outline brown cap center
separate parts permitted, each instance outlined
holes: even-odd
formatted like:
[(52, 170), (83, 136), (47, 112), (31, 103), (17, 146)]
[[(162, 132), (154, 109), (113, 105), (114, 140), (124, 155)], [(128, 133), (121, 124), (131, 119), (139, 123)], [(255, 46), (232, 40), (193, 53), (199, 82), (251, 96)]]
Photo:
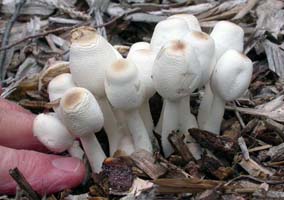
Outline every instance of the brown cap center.
[(127, 62), (124, 60), (119, 60), (115, 62), (112, 67), (114, 71), (119, 72), (124, 70), (127, 66)]
[(185, 43), (184, 43), (181, 41), (174, 41), (172, 48), (173, 50), (178, 51), (183, 51), (186, 47)]
[(72, 29), (71, 36), (71, 42), (74, 43), (79, 43), (83, 45), (85, 45), (89, 44), (92, 40), (96, 39), (97, 35), (96, 30), (91, 27), (82, 26), (82, 27), (77, 28), (73, 30)]
[(67, 94), (64, 99), (63, 103), (63, 107), (68, 109), (72, 109), (76, 107), (82, 100), (84, 95), (85, 95), (84, 91), (77, 90), (73, 90), (73, 91)]

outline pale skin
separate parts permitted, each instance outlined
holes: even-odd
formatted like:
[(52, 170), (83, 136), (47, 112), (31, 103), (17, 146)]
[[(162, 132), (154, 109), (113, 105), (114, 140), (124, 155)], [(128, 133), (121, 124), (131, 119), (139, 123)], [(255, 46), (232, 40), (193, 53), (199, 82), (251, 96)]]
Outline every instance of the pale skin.
[[(12, 102), (0, 98), (0, 118), (4, 120), (0, 120), (0, 152), (1, 156), (0, 165), (0, 194), (15, 194), (16, 190), (16, 184), (8, 173), (9, 169), (16, 167), (25, 175), (25, 177), (35, 190), (41, 194), (49, 194), (57, 192), (65, 188), (72, 188), (78, 186), (83, 181), (85, 174), (85, 168), (83, 163), (79, 159), (48, 154), (40, 153), (41, 152), (47, 152), (47, 149), (38, 141), (33, 137), (32, 126), (35, 115), (30, 113), (30, 112)], [(43, 178), (42, 184), (38, 184), (39, 180), (34, 178), (35, 176)], [(41, 175), (45, 173), (45, 177)]]

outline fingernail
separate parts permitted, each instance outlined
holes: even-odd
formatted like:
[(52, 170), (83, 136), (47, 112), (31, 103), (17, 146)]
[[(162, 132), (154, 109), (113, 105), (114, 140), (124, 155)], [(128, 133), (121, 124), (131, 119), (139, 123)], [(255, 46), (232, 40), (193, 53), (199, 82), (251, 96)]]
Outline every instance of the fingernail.
[(56, 168), (67, 172), (76, 172), (79, 168), (81, 164), (80, 160), (75, 158), (65, 157), (67, 158), (61, 158), (55, 159), (52, 161), (52, 165)]

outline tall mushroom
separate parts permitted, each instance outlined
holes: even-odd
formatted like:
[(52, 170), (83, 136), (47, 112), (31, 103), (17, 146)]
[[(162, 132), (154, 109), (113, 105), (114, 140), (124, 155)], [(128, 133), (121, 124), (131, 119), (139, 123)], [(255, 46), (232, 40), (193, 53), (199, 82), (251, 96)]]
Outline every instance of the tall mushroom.
[(103, 126), (104, 121), (103, 114), (95, 98), (86, 88), (75, 87), (70, 89), (65, 93), (60, 102), (60, 107), (63, 120), (65, 125), (68, 129), (74, 136), (79, 137), (91, 166), (93, 171), (97, 173), (101, 171), (101, 166), (106, 156), (105, 155), (94, 133), (99, 131)]
[(227, 50), (221, 57), (218, 61), (213, 72), (210, 84), (213, 92), (213, 99), (211, 107), (210, 113), (206, 122), (203, 126), (204, 129), (213, 133), (219, 134), (220, 130), (220, 126), (223, 118), (225, 107), (225, 102), (234, 100), (241, 96), (249, 86), (252, 74), (252, 61), (247, 57), (243, 54), (235, 50)]
[(144, 101), (142, 105), (139, 110), (142, 118), (152, 142), (157, 145), (155, 137), (153, 134), (153, 130), (154, 126), (152, 116), (150, 110), (149, 102), (150, 98), (154, 95), (156, 91), (153, 85), (153, 82), (151, 77), (152, 73), (152, 70), (154, 62), (156, 55), (150, 48), (148, 45), (148, 48), (140, 49), (138, 49), (132, 48), (129, 53), (127, 57), (128, 60), (130, 60), (136, 65), (138, 69), (141, 82), (145, 87), (145, 92)]
[(137, 68), (134, 63), (129, 60), (124, 59), (120, 59), (107, 68), (106, 74), (105, 85), (107, 97), (114, 108), (120, 109), (124, 111), (127, 121), (128, 126), (133, 138), (134, 144), (136, 149), (144, 149), (151, 152), (153, 151), (151, 142), (145, 126), (139, 112), (139, 108), (143, 102), (145, 93), (145, 89), (142, 83), (141, 83)]
[[(163, 37), (163, 34), (166, 34), (167, 37), (165, 39), (167, 40), (164, 40), (164, 44), (169, 41), (172, 40), (176, 39), (189, 40), (188, 38), (188, 34), (193, 31), (196, 32), (201, 32), (201, 28), (197, 18), (193, 15), (189, 14), (176, 14), (167, 18), (167, 20), (171, 20), (173, 19), (180, 20), (186, 22), (186, 28), (178, 29), (179, 28), (177, 25), (180, 24), (173, 21), (175, 23), (166, 23), (165, 21), (166, 26), (167, 24), (169, 25), (168, 30), (164, 30), (161, 35), (160, 33), (159, 35), (159, 30), (162, 28), (157, 28), (157, 32), (156, 30), (158, 36)], [(162, 123), (163, 118), (161, 117), (159, 119), (159, 120), (155, 129), (155, 133), (156, 132), (160, 134), (161, 133), (162, 125), (163, 121)], [(176, 33), (172, 33), (172, 29), (177, 29), (177, 30), (174, 31), (180, 31), (181, 32), (177, 35), (173, 35)], [(159, 116), (162, 116), (164, 111), (164, 103), (163, 105), (161, 115)], [(181, 111), (185, 111), (186, 109), (181, 108)], [(184, 100), (184, 101), (188, 101), (189, 104), (190, 100), (189, 98), (188, 100)], [(191, 115), (191, 119), (188, 120), (194, 120)], [(150, 43), (154, 43), (154, 41), (152, 42)]]
[[(210, 35), (213, 39), (215, 43), (215, 61), (213, 61), (213, 64), (210, 70), (210, 75), (213, 72), (217, 61), (227, 50), (232, 49), (242, 52), (243, 50), (244, 31), (241, 27), (231, 22), (225, 21), (219, 21), (215, 26), (211, 34)], [(199, 128), (204, 129), (205, 129), (205, 125), (209, 119), (212, 112), (213, 107), (212, 107), (214, 99), (213, 100), (214, 95), (212, 91), (209, 83), (207, 83), (205, 87), (205, 91), (201, 102), (200, 105), (198, 113), (198, 118), (197, 116)]]
[[(202, 73), (199, 62), (193, 48), (185, 42), (180, 40), (172, 40), (164, 45), (157, 56), (153, 68), (152, 75), (154, 86), (158, 93), (163, 97), (165, 105), (163, 116), (162, 135), (162, 145), (165, 156), (169, 156), (174, 150), (168, 140), (168, 135), (182, 126), (193, 127), (197, 126), (194, 118), (192, 119), (190, 113), (190, 109), (188, 99), (191, 92), (195, 90), (200, 83)], [(188, 114), (186, 117), (187, 120), (181, 120), (179, 114), (181, 105), (185, 109)], [(183, 123), (189, 123), (192, 122), (196, 124), (180, 124)]]
[(119, 122), (118, 122), (108, 101), (105, 94), (104, 82), (105, 76), (105, 69), (118, 59), (118, 54), (114, 48), (101, 36), (93, 29), (89, 27), (82, 27), (75, 29), (72, 33), (71, 38), (72, 43), (70, 49), (70, 68), (73, 79), (77, 86), (87, 88), (96, 97), (104, 115), (105, 120), (104, 128), (108, 137), (111, 155), (116, 151), (118, 144), (120, 140), (124, 135), (122, 131), (118, 126)]

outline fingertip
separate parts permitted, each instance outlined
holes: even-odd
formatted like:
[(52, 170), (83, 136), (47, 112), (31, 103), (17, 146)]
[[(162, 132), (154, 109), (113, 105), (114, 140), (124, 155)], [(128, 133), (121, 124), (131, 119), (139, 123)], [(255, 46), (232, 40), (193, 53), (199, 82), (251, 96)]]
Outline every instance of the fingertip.
[(85, 167), (82, 161), (76, 158), (69, 157), (65, 157), (54, 155), (49, 155), (33, 151), (20, 150), (16, 150), (0, 146), (0, 154), (4, 156), (0, 161), (0, 194), (15, 194), (16, 188), (16, 184), (13, 180), (9, 175), (9, 170), (16, 167), (19, 169), (35, 191), (42, 195), (55, 193), (61, 191), (65, 189), (70, 189), (75, 187), (81, 184), (84, 178), (85, 174)]
[[(0, 99), (0, 109), (2, 109), (21, 112), (28, 114), (32, 114), (31, 115), (33, 114), (28, 110), (26, 109), (14, 102), (3, 98), (1, 96)], [(1, 87), (0, 89), (0, 96), (1, 94)]]

